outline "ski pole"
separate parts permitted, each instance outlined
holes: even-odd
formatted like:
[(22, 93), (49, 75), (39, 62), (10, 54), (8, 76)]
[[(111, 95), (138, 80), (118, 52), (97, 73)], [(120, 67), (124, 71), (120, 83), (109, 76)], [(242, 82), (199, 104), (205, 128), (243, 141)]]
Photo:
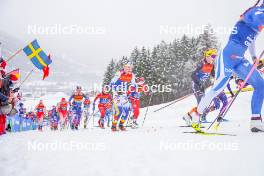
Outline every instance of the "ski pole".
[(94, 128), (94, 111), (93, 109), (92, 118), (92, 128)]
[(148, 105), (146, 110), (142, 124), (142, 128), (146, 119), (149, 108), (152, 98), (154, 93), (152, 93), (150, 97)]
[(158, 109), (153, 112), (157, 112), (161, 110), (174, 104), (192, 95), (194, 93), (190, 93), (190, 94), (184, 96), (180, 98), (175, 100), (169, 104)]
[[(238, 95), (242, 90), (252, 75), (255, 69), (256, 69), (260, 59), (264, 54), (264, 50), (263, 50), (259, 58), (258, 57), (251, 69), (246, 78), (241, 85), (240, 87), (239, 85), (239, 89), (229, 103), (226, 108), (224, 108), (222, 112), (220, 112), (216, 119), (211, 123), (207, 130), (209, 130), (212, 126), (217, 120), (217, 119), (221, 117), (222, 118), (224, 118), (227, 113), (232, 105), (236, 99)], [(219, 126), (221, 122), (222, 121), (220, 121), (217, 126)]]

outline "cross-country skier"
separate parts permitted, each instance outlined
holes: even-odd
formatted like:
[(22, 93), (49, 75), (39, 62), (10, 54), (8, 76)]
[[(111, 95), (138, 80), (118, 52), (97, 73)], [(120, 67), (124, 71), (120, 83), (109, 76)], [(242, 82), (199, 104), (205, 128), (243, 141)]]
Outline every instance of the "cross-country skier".
[(117, 131), (117, 124), (120, 119), (119, 126), (120, 130), (124, 131), (125, 130), (124, 124), (127, 119), (128, 118), (131, 107), (131, 105), (128, 98), (127, 93), (131, 85), (136, 85), (135, 79), (135, 75), (132, 72), (133, 67), (130, 63), (126, 63), (128, 64), (124, 65), (123, 69), (117, 72), (114, 77), (111, 81), (111, 88), (113, 92), (113, 97), (115, 110), (114, 117), (112, 124), (112, 131)]
[(57, 111), (57, 107), (56, 106), (52, 106), (52, 108), (49, 112), (50, 124), (50, 129), (53, 130), (58, 130), (59, 116)]
[(87, 128), (88, 123), (87, 125), (90, 115), (90, 104), (91, 104), (89, 96), (87, 95), (85, 100), (84, 100), (83, 104), (84, 112), (83, 110), (84, 122), (84, 128)]
[[(257, 58), (255, 47), (255, 43), (257, 36), (262, 30), (264, 27), (264, 0), (260, 6), (255, 6), (249, 9), (242, 15), (240, 19), (235, 25), (234, 31), (232, 33), (227, 44), (220, 54), (217, 60), (216, 75), (216, 80), (210, 91), (204, 96), (199, 104), (196, 112), (192, 114), (193, 123), (192, 126), (197, 126), (199, 119), (200, 115), (204, 113), (205, 109), (209, 106), (210, 102), (221, 92), (222, 92), (228, 83), (229, 79), (234, 71), (241, 79), (245, 80), (251, 69), (252, 65), (245, 57), (245, 52), (249, 49), (253, 62), (255, 62)], [(264, 95), (264, 81), (261, 75), (258, 70), (254, 70), (248, 81), (249, 84), (253, 86), (254, 90), (251, 103), (251, 110), (252, 114), (251, 119), (251, 124), (250, 128), (252, 132), (264, 131), (264, 125), (262, 121), (261, 113)]]
[(106, 117), (109, 121), (113, 100), (112, 99), (112, 95), (104, 88), (103, 88), (101, 93), (98, 94), (95, 98), (93, 104), (93, 113), (95, 109), (95, 104), (98, 99), (99, 99), (98, 110), (99, 108), (100, 114), (100, 118), (98, 122), (100, 128), (104, 129), (104, 120)]
[[(69, 101), (73, 115), (71, 124), (71, 128), (74, 129), (78, 130), (78, 127), (80, 123), (80, 121), (82, 114), (82, 104), (84, 100), (85, 99), (87, 98), (83, 92), (82, 93), (82, 89), (81, 86), (77, 86), (76, 89), (76, 90), (70, 98)], [(74, 100), (73, 101), (73, 102), (70, 101)]]
[(204, 84), (209, 80), (210, 80), (210, 78), (215, 76), (214, 63), (214, 61), (217, 56), (217, 50), (215, 49), (209, 49), (204, 52), (204, 59), (203, 59), (198, 63), (196, 68), (194, 72), (193, 72), (191, 76), (192, 80), (192, 89), (197, 101), (197, 105), (200, 102), (202, 97), (204, 96), (205, 90)]
[(46, 112), (46, 107), (43, 102), (43, 100), (40, 100), (38, 104), (35, 108), (37, 118), (38, 128), (39, 131), (42, 131), (44, 117)]
[[(203, 59), (198, 63), (196, 68), (191, 77), (192, 77), (192, 89), (197, 101), (197, 106), (200, 102), (202, 97), (204, 96), (205, 92), (205, 83), (215, 76), (215, 71), (214, 67), (215, 67), (214, 63), (215, 59), (217, 56), (217, 50), (215, 49), (209, 49), (204, 52), (204, 59)], [(222, 108), (226, 107), (228, 103), (228, 101), (227, 97), (224, 92), (221, 92), (214, 100), (212, 105), (205, 110), (205, 112), (201, 118), (201, 122), (206, 122), (206, 116), (209, 112), (220, 108), (220, 100), (223, 104)], [(185, 120), (187, 125), (190, 125), (191, 121), (192, 118), (191, 118), (190, 114), (196, 111), (197, 107), (195, 107), (182, 118)], [(229, 90), (232, 95), (233, 95), (233, 93), (229, 85)]]
[(140, 112), (140, 99), (142, 95), (142, 93), (147, 93), (147, 88), (145, 84), (145, 79), (142, 77), (136, 79), (136, 86), (131, 86), (131, 90), (128, 91), (129, 100), (130, 100), (133, 113), (133, 117), (131, 118), (132, 122), (131, 124), (131, 128), (138, 128), (138, 125), (137, 120), (139, 116)]
[(66, 124), (67, 126), (68, 118), (68, 103), (65, 98), (62, 98), (60, 102), (58, 103), (57, 108), (58, 113), (60, 118), (60, 127), (61, 129), (65, 129)]

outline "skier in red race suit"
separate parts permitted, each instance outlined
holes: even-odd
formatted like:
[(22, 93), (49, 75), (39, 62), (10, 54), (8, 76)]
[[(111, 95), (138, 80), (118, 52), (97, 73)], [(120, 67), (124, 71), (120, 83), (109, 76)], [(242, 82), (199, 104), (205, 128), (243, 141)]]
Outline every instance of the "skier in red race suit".
[(137, 120), (139, 116), (140, 112), (140, 98), (143, 92), (144, 93), (146, 94), (148, 90), (147, 91), (147, 86), (145, 84), (145, 79), (142, 77), (141, 77), (136, 80), (136, 84), (135, 86), (131, 86), (130, 90), (128, 92), (128, 96), (130, 101), (132, 105), (133, 116), (131, 120), (130, 118), (131, 126), (131, 128), (138, 128), (138, 125)]
[(60, 121), (61, 130), (62, 129), (64, 129), (68, 121), (68, 103), (65, 98), (62, 98), (60, 102), (58, 103), (57, 107), (57, 111), (59, 115)]
[(40, 100), (39, 104), (35, 107), (36, 115), (37, 116), (38, 130), (42, 131), (44, 117), (46, 110), (46, 108), (43, 102), (43, 100)]
[(98, 122), (100, 128), (104, 129), (104, 119), (105, 117), (110, 115), (110, 113), (112, 105), (112, 95), (108, 93), (106, 89), (103, 88), (102, 93), (98, 94), (95, 98), (93, 104), (93, 112), (95, 109), (95, 103), (99, 98), (98, 110), (99, 108), (100, 114), (100, 118)]

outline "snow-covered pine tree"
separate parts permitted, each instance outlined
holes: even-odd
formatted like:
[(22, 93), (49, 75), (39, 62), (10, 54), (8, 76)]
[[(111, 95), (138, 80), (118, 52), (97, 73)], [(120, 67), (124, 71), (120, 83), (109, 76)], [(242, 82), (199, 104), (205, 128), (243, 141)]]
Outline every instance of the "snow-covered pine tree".
[(197, 49), (197, 53), (198, 59), (202, 59), (204, 51), (210, 48), (214, 48), (218, 49), (219, 48), (219, 44), (215, 33), (211, 25), (209, 24), (207, 24), (204, 29), (203, 33), (198, 37), (199, 43)]
[(104, 75), (103, 83), (103, 87), (105, 85), (109, 85), (112, 79), (113, 78), (116, 71), (115, 68), (116, 70), (116, 65), (113, 58), (112, 60), (111, 58), (111, 60), (106, 69), (106, 71)]
[[(191, 92), (191, 74), (195, 68), (197, 63), (203, 58), (203, 53), (206, 49), (211, 48), (218, 48), (219, 45), (216, 36), (213, 31), (211, 25), (207, 25), (204, 30), (203, 34), (202, 34), (197, 37), (193, 37), (191, 38), (186, 35), (180, 38), (176, 39), (171, 43), (167, 43), (163, 41), (151, 50), (147, 50), (144, 46), (140, 51), (137, 47), (131, 52), (129, 59), (125, 56), (120, 59), (115, 65), (115, 71), (121, 69), (122, 69), (124, 63), (128, 61), (132, 62), (134, 66), (134, 74), (138, 77), (144, 77), (148, 85), (172, 85), (172, 92), (168, 93), (164, 92), (154, 93), (152, 104), (158, 104), (167, 102), (185, 95)], [(147, 105), (148, 99), (143, 98), (142, 107)]]

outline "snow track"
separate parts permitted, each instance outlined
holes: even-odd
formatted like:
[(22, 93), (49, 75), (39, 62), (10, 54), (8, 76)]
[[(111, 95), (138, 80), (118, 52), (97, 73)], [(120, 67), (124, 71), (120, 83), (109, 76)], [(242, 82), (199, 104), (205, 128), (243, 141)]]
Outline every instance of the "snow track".
[[(246, 93), (241, 93), (238, 98), (227, 117), (230, 121), (221, 124), (219, 132), (236, 134), (238, 136), (203, 136), (192, 134), (183, 134), (184, 131), (194, 131), (191, 129), (178, 126), (185, 125), (181, 118), (192, 106), (191, 102), (195, 102), (194, 96), (187, 99), (156, 113), (152, 112), (161, 106), (150, 107), (146, 122), (144, 127), (136, 130), (129, 129), (125, 132), (119, 132), (113, 133), (109, 128), (102, 130), (98, 128), (75, 131), (59, 131), (53, 132), (48, 130), (41, 132), (33, 131), (10, 134), (0, 137), (0, 175), (3, 176), (56, 176), (60, 175), (67, 176), (79, 175), (84, 176), (94, 175), (99, 176), (105, 175), (110, 176), (128, 175), (135, 176), (185, 175), (189, 176), (206, 175), (221, 176), (225, 175), (256, 176), (263, 176), (264, 161), (263, 157), (264, 151), (264, 134), (252, 134), (249, 130), (250, 102), (251, 92)], [(217, 112), (210, 114), (209, 120), (213, 120)], [(144, 114), (143, 108), (140, 119), (142, 119)], [(69, 147), (60, 147), (64, 145)]]

